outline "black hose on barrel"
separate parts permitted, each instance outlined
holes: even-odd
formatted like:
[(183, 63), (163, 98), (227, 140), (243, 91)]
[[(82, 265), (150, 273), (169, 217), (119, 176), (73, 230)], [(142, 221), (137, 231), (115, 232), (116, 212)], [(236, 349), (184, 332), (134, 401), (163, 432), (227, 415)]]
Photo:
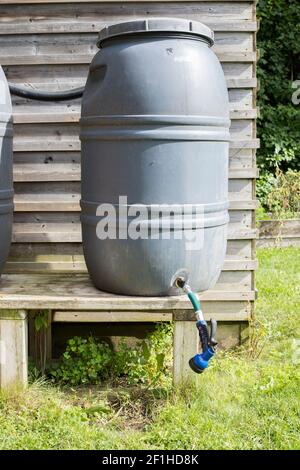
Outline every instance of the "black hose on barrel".
[(47, 101), (63, 101), (76, 99), (82, 97), (85, 87), (81, 87), (68, 90), (52, 92), (43, 91), (39, 91), (17, 86), (8, 82), (10, 93), (20, 97), (34, 100)]

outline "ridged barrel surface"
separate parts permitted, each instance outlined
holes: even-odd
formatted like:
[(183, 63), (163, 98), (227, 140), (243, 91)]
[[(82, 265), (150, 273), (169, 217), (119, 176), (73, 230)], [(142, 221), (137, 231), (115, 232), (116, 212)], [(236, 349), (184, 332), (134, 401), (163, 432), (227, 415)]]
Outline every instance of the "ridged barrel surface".
[(88, 270), (95, 285), (101, 290), (130, 295), (170, 295), (180, 293), (172, 284), (179, 274), (188, 279), (192, 288), (198, 291), (206, 290), (216, 283), (223, 263), (226, 250), (228, 215), (228, 164), (229, 118), (228, 95), (222, 68), (211, 49), (213, 34), (206, 26), (185, 20), (161, 19), (149, 19), (108, 27), (100, 33), (99, 50), (92, 62), (83, 98), (81, 125), (82, 155), (82, 217), (83, 247)]
[(5, 76), (1, 67), (0, 68), (0, 274), (1, 274), (8, 256), (11, 240), (13, 209), (13, 188), (12, 165), (12, 138), (13, 134), (12, 123), (12, 108), (9, 90)]

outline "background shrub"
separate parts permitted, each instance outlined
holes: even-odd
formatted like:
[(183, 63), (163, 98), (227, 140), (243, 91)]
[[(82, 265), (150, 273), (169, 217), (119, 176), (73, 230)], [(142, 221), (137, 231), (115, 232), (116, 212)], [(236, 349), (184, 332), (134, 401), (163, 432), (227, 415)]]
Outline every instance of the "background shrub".
[[(289, 170), (285, 173), (277, 169), (275, 177), (272, 173), (265, 173), (257, 182), (257, 194), (264, 209), (272, 213), (272, 217), (279, 218), (294, 218), (300, 211), (300, 172)], [(264, 218), (266, 217), (263, 210)]]
[(258, 103), (261, 115), (258, 121), (258, 134), (261, 141), (261, 147), (258, 151), (257, 156), (258, 164), (263, 173), (269, 172), (275, 175), (277, 167), (285, 172), (289, 169), (300, 170), (300, 141), (299, 137), (300, 125), (300, 106), (292, 103), (292, 96), (295, 91), (292, 86), (294, 81), (300, 78), (300, 15), (299, 0), (259, 0), (257, 11), (261, 21), (257, 39), (260, 56), (258, 64), (258, 76), (260, 83), (260, 89), (258, 93)]
[[(299, 0), (259, 0), (257, 11), (261, 21), (257, 39), (258, 47), (260, 51), (260, 58), (257, 71), (260, 84), (258, 95), (258, 105), (260, 109), (260, 116), (258, 120), (258, 136), (261, 142), (261, 146), (257, 153), (257, 163), (261, 174), (257, 187), (257, 194), (265, 210), (269, 211), (278, 210), (278, 197), (282, 187), (286, 191), (288, 183), (292, 184), (288, 191), (293, 191), (293, 182), (296, 177), (296, 173), (290, 173), (283, 185), (282, 173), (289, 171), (300, 172), (300, 105), (293, 104), (292, 97), (296, 80), (300, 80), (300, 13)], [(274, 202), (268, 196), (271, 191)], [(293, 202), (287, 210), (295, 206)], [(284, 206), (280, 213), (284, 212)], [(300, 84), (295, 85), (300, 88)]]

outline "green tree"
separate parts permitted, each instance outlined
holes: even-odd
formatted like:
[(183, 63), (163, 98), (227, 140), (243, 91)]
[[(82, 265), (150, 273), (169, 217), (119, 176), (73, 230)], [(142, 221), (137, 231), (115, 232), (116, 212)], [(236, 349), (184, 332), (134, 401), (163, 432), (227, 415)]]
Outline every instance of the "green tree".
[(261, 57), (258, 63), (258, 77), (260, 81), (260, 89), (258, 95), (258, 103), (261, 113), (258, 123), (258, 135), (261, 140), (261, 147), (257, 155), (257, 160), (263, 176), (269, 173), (275, 175), (278, 168), (284, 172), (288, 169), (300, 171), (300, 105), (292, 104), (292, 96), (295, 91), (293, 84), (296, 80), (300, 80), (300, 9), (299, 0), (258, 0), (258, 16), (261, 21), (257, 39)]

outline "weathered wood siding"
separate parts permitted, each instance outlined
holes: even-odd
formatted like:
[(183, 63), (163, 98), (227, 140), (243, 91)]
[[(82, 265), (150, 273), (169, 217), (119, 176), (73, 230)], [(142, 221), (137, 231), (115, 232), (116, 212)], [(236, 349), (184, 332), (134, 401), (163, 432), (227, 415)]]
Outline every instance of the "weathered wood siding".
[[(256, 234), (254, 215), (255, 206), (255, 150), (259, 145), (256, 136), (255, 120), (257, 116), (255, 101), (256, 93), (256, 32), (257, 28), (255, 2), (238, 0), (216, 1), (137, 1), (133, 2), (101, 1), (21, 0), (0, 0), (0, 60), (9, 81), (36, 89), (55, 90), (81, 86), (85, 83), (89, 64), (97, 50), (96, 45), (97, 32), (106, 24), (148, 15), (183, 17), (204, 22), (215, 31), (216, 42), (214, 49), (222, 64), (226, 77), (229, 91), (232, 123), (231, 130), (229, 187), (230, 195), (230, 221), (228, 249), (225, 265), (215, 290), (222, 311), (222, 298), (229, 292), (254, 292), (253, 272), (256, 266), (254, 251), (254, 241)], [(15, 130), (14, 149), (15, 211), (13, 242), (6, 272), (48, 271), (59, 272), (80, 271), (86, 271), (82, 253), (79, 214), (80, 184), (80, 149), (79, 132), (80, 100), (64, 103), (43, 103), (13, 97)], [(241, 308), (240, 302), (231, 304), (233, 314)], [(242, 306), (250, 311), (250, 302)]]

